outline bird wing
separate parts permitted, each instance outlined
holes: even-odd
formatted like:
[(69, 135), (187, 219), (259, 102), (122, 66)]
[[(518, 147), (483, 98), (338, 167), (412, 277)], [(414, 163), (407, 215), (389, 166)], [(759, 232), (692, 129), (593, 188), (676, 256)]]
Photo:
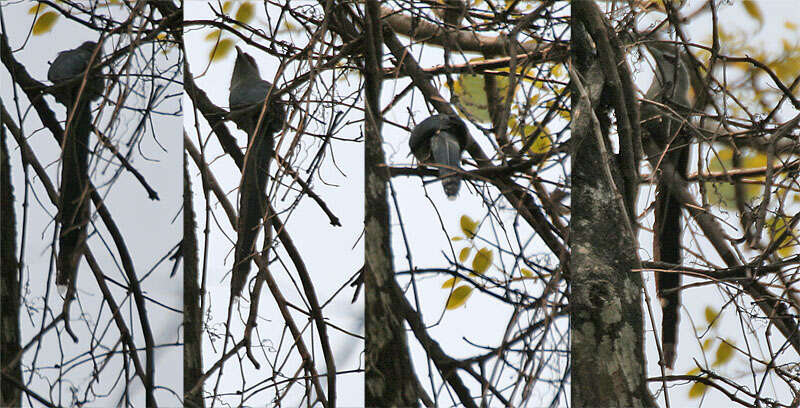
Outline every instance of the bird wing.
[(54, 83), (62, 81), (68, 80), (84, 73), (92, 54), (82, 49), (74, 49), (60, 52), (48, 70), (48, 80)]
[(272, 88), (272, 84), (263, 80), (258, 79), (251, 81), (238, 84), (233, 88), (231, 88), (229, 99), (231, 109), (241, 109), (256, 104), (262, 104), (267, 95)]

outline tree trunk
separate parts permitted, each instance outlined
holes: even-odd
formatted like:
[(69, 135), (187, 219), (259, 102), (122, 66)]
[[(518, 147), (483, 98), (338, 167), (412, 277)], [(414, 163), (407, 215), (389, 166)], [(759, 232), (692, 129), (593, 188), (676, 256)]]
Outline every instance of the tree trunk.
[(391, 285), (395, 285), (390, 235), (390, 221), (387, 188), (389, 178), (382, 147), (380, 98), (382, 74), (380, 67), (383, 55), (379, 2), (370, 0), (366, 4), (366, 37), (365, 44), (366, 58), (364, 66), (366, 106), (365, 136), (366, 140), (365, 164), (365, 267), (363, 271), (365, 286), (365, 402), (367, 407), (404, 407), (417, 406), (416, 383), (409, 353), (404, 321), (397, 308), (392, 307)]
[(191, 190), (191, 183), (188, 171), (188, 159), (184, 154), (184, 181), (183, 204), (183, 217), (184, 231), (181, 249), (184, 263), (183, 276), (184, 322), (184, 346), (183, 350), (184, 362), (184, 407), (204, 407), (203, 388), (199, 387), (196, 393), (189, 394), (190, 390), (196, 385), (203, 375), (202, 358), (202, 325), (201, 294), (199, 284), (197, 244), (195, 233), (196, 223)]
[[(610, 84), (609, 73), (595, 53), (604, 47), (591, 48), (587, 33), (573, 18), (573, 44), (577, 44), (573, 67), (579, 72), (580, 79), (572, 72), (573, 92), (571, 129), (573, 141), (572, 169), (571, 268), (571, 291), (570, 300), (572, 369), (572, 405), (576, 407), (600, 406), (607, 407), (643, 407), (656, 406), (647, 387), (643, 332), (641, 263), (638, 258), (634, 219), (629, 213), (631, 193), (626, 191), (621, 168), (622, 154), (614, 156), (610, 150), (608, 113), (613, 109), (616, 116), (624, 115), (615, 104), (615, 92), (623, 92)], [(595, 44), (599, 43), (596, 30), (589, 29)], [(593, 10), (583, 10), (591, 15)], [(592, 19), (584, 14), (583, 19)]]
[[(20, 292), (18, 270), (18, 265), (16, 257), (16, 238), (13, 188), (11, 182), (9, 156), (6, 144), (6, 129), (5, 125), (0, 125), (0, 200), (3, 209), (0, 215), (0, 227), (2, 232), (0, 236), (1, 249), (0, 274), (0, 332), (0, 369), (4, 370), (7, 366), (13, 366), (0, 378), (0, 406), (20, 406), (21, 402), (20, 386), (23, 384), (21, 372), (21, 364), (19, 360), (12, 364), (12, 360), (20, 353), (20, 328), (19, 324)], [(7, 114), (3, 106), (2, 115)]]

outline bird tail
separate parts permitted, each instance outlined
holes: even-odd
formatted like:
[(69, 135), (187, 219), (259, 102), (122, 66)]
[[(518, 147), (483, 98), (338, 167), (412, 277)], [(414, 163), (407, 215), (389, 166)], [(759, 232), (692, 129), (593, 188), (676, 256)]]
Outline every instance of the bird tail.
[[(244, 204), (240, 210), (238, 226), (238, 236), (235, 250), (234, 263), (231, 280), (231, 295), (240, 297), (250, 271), (251, 256), (253, 252), (258, 229), (257, 229), (259, 218), (254, 209), (247, 209), (248, 205)], [(241, 202), (246, 203), (250, 200), (246, 200), (243, 192)]]
[[(662, 186), (657, 193), (655, 206), (656, 212), (655, 216), (656, 222), (656, 248), (660, 261), (675, 264), (681, 264), (680, 245), (680, 204), (668, 193), (667, 186)], [(656, 273), (656, 282), (657, 294), (660, 300), (662, 309), (662, 348), (666, 367), (673, 368), (676, 357), (677, 336), (679, 320), (679, 309), (680, 301), (678, 289), (680, 285), (680, 273), (663, 273)]]
[(231, 285), (231, 292), (233, 296), (240, 296), (246, 283), (250, 268), (251, 257), (255, 249), (256, 239), (259, 229), (259, 224), (266, 211), (266, 183), (268, 175), (268, 169), (272, 147), (271, 135), (265, 135), (254, 140), (249, 152), (246, 156), (240, 188), (240, 208), (237, 231), (238, 231)]
[(81, 248), (86, 238), (86, 230), (89, 216), (88, 205), (88, 142), (91, 125), (91, 119), (88, 100), (77, 105), (77, 111), (74, 116), (73, 120), (65, 134), (64, 146), (62, 154), (62, 170), (59, 202), (61, 222), (61, 230), (59, 242), (59, 253), (57, 259), (56, 285), (63, 288), (68, 286), (74, 277), (81, 257)]
[(446, 131), (440, 131), (439, 134), (434, 136), (431, 140), (431, 152), (436, 163), (447, 167), (440, 167), (439, 172), (443, 188), (449, 200), (454, 200), (458, 194), (460, 188), (461, 176), (458, 172), (460, 168), (461, 149), (457, 138), (452, 134)]

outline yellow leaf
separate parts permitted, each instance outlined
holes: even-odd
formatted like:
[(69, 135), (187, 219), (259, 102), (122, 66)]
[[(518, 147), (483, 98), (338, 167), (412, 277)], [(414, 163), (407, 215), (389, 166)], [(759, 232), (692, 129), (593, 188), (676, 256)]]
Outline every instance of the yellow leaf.
[(521, 268), (521, 274), (526, 277), (533, 277), (533, 275), (532, 271), (526, 268)]
[[(768, 229), (771, 242), (779, 239), (786, 229), (790, 218), (785, 216), (781, 216), (777, 217), (769, 217), (765, 220), (768, 227)], [(793, 229), (778, 245), (777, 254), (782, 257), (785, 258), (793, 254), (799, 241), (795, 238), (798, 236), (796, 229)]]
[(297, 25), (287, 20), (284, 20), (282, 27), (279, 32), (282, 33), (286, 33), (299, 32), (301, 28)]
[(472, 247), (466, 247), (462, 249), (459, 254), (459, 261), (463, 263), (464, 262), (466, 261), (469, 256), (471, 252)]
[(43, 3), (38, 3), (34, 5), (28, 10), (28, 14), (32, 14), (30, 15), (37, 14), (41, 9), (42, 8), (47, 7), (47, 5)]
[(534, 142), (530, 145), (529, 152), (532, 154), (542, 154), (546, 153), (550, 150), (551, 146), (551, 142), (548, 131), (545, 126), (539, 134)]
[(685, 374), (688, 375), (695, 376), (699, 374), (700, 374), (701, 371), (699, 367), (694, 367), (689, 371)]
[(473, 260), (472, 267), (474, 273), (479, 274), (484, 274), (488, 269), (491, 264), (493, 256), (493, 252), (487, 248), (481, 248), (476, 254)]
[(688, 394), (689, 398), (694, 399), (700, 398), (704, 394), (707, 387), (704, 383), (703, 383), (698, 382), (694, 383), (690, 389)]
[(473, 221), (470, 217), (466, 215), (462, 215), (460, 219), (460, 224), (462, 232), (466, 235), (467, 238), (472, 239), (476, 235), (477, 231), (477, 222)]
[(797, 30), (798, 26), (798, 25), (793, 22), (789, 21), (786, 21), (784, 24), (785, 28), (792, 31)]
[(32, 31), (33, 35), (40, 35), (49, 32), (59, 17), (59, 14), (53, 11), (48, 11), (39, 16), (36, 21), (33, 27)]
[[(485, 90), (485, 84), (484, 75), (476, 74), (460, 74), (454, 83), (452, 92), (457, 98), (457, 102), (456, 107), (466, 116), (476, 121), (486, 123), (491, 122), (491, 118), (488, 108), (487, 96)], [(495, 76), (497, 92), (502, 104), (507, 94), (509, 83), (508, 77), (502, 76)]]
[(560, 77), (564, 75), (564, 71), (563, 66), (564, 65), (558, 64), (551, 69), (551, 74), (556, 78)]
[(254, 13), (254, 7), (252, 3), (248, 2), (243, 2), (240, 6), (235, 16), (235, 20), (242, 23), (247, 23), (253, 19)]
[(463, 240), (465, 238), (460, 236), (459, 236), (455, 236), (451, 238), (451, 241), (455, 241), (454, 242)]
[(735, 349), (730, 345), (730, 340), (726, 340), (721, 342), (715, 354), (715, 360), (712, 366), (719, 366), (726, 363), (732, 359)]
[(710, 306), (706, 306), (705, 311), (705, 316), (706, 322), (710, 325), (711, 325), (716, 321), (718, 314), (719, 313)]
[(460, 279), (461, 278), (455, 277), (454, 277), (447, 280), (443, 283), (441, 287), (444, 289), (450, 288), (454, 286)]
[(225, 57), (229, 53), (233, 47), (233, 39), (222, 39), (217, 45), (210, 53), (210, 61), (214, 62)]
[(800, 69), (800, 55), (796, 53), (793, 57), (788, 57), (781, 61), (770, 64), (770, 66), (775, 72), (779, 78), (789, 78), (797, 74)]
[(206, 35), (205, 38), (206, 41), (211, 41), (216, 42), (219, 38), (221, 34), (221, 30), (219, 29), (215, 29), (217, 30), (213, 30)]
[[(733, 210), (737, 210), (736, 197), (734, 185), (726, 181), (716, 181), (714, 182), (706, 182), (705, 186), (711, 204)], [(712, 172), (716, 172), (729, 171), (734, 169), (733, 162), (733, 149), (727, 148), (716, 149), (716, 154), (711, 152), (710, 162), (707, 169)], [(748, 169), (766, 166), (766, 156), (761, 153), (756, 153), (744, 151), (741, 160), (741, 169)], [(749, 203), (762, 194), (762, 186), (758, 184), (743, 184), (744, 199)], [(763, 177), (752, 177), (751, 180), (763, 180)]]
[(742, 168), (754, 168), (765, 167), (767, 164), (767, 159), (766, 154), (762, 153), (754, 153), (756, 154), (747, 155), (743, 158), (742, 163)]
[(755, 19), (760, 23), (763, 24), (763, 16), (761, 11), (759, 7), (755, 1), (748, 1), (746, 0), (742, 3), (748, 15)]
[(232, 1), (224, 1), (222, 9), (223, 13), (227, 14), (230, 10), (232, 5)]
[(446, 308), (448, 310), (452, 310), (461, 306), (464, 304), (471, 294), (474, 288), (464, 285), (462, 285), (453, 290), (449, 297), (447, 301)]
[[(710, 348), (713, 342), (713, 338), (709, 338), (705, 340), (702, 345), (702, 349), (707, 352)], [(699, 374), (699, 369), (697, 369), (698, 371)]]

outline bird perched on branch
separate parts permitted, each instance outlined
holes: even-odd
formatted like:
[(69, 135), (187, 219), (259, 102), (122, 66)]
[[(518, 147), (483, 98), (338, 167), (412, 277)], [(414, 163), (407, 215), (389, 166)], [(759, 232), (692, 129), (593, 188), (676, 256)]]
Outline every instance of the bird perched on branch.
[[(642, 127), (666, 153), (662, 160), (668, 161), (674, 165), (680, 176), (685, 177), (688, 165), (689, 141), (684, 123), (691, 107), (689, 100), (689, 73), (683, 60), (683, 56), (677, 45), (665, 43), (652, 43), (647, 46), (656, 63), (654, 79), (646, 94), (646, 99), (656, 103), (644, 102), (641, 107)], [(657, 183), (655, 205), (654, 248), (655, 259), (664, 263), (681, 264), (681, 203), (671, 195), (667, 183), (661, 180)], [(676, 272), (661, 272), (655, 274), (657, 292), (662, 308), (662, 346), (664, 354), (664, 364), (672, 369), (675, 363), (680, 301), (679, 293), (680, 281), (680, 274)]]
[(270, 160), (273, 153), (274, 144), (273, 135), (281, 129), (286, 118), (285, 111), (280, 100), (276, 96), (278, 90), (269, 82), (261, 79), (258, 68), (253, 58), (236, 46), (237, 55), (231, 79), (229, 101), (231, 112), (230, 117), (239, 128), (248, 133), (248, 145), (242, 170), (242, 176), (239, 192), (239, 215), (237, 227), (238, 236), (235, 251), (231, 287), (231, 296), (240, 297), (249, 273), (251, 257), (255, 249), (255, 240), (258, 234), (260, 222), (264, 217), (267, 209), (266, 185)]
[[(83, 77), (89, 67), (92, 56), (97, 48), (97, 43), (92, 41), (86, 41), (77, 48), (60, 52), (56, 58), (51, 64), (48, 71), (48, 78), (55, 86), (52, 93), (58, 102), (63, 104), (69, 108), (76, 102), (96, 101), (101, 95), (104, 89), (104, 81), (96, 75), (90, 75), (86, 77), (86, 84), (80, 96), (80, 101), (77, 100)], [(100, 51), (94, 61), (99, 60)]]
[(55, 86), (52, 92), (58, 102), (67, 107), (68, 118), (64, 136), (62, 140), (62, 168), (59, 201), (59, 212), (61, 227), (57, 265), (56, 283), (60, 291), (64, 291), (73, 280), (81, 257), (81, 249), (86, 237), (86, 226), (89, 218), (88, 197), (88, 142), (91, 124), (90, 102), (99, 98), (104, 90), (104, 81), (97, 74), (87, 70), (92, 64), (92, 56), (97, 48), (97, 42), (86, 41), (77, 48), (61, 52), (51, 64), (48, 71), (48, 78)]
[(453, 200), (457, 197), (461, 182), (460, 167), (461, 156), (467, 145), (469, 138), (468, 129), (461, 119), (453, 115), (441, 114), (431, 116), (420, 123), (412, 130), (409, 142), (410, 150), (421, 163), (430, 163), (438, 165), (441, 182), (446, 195), (449, 199)]

